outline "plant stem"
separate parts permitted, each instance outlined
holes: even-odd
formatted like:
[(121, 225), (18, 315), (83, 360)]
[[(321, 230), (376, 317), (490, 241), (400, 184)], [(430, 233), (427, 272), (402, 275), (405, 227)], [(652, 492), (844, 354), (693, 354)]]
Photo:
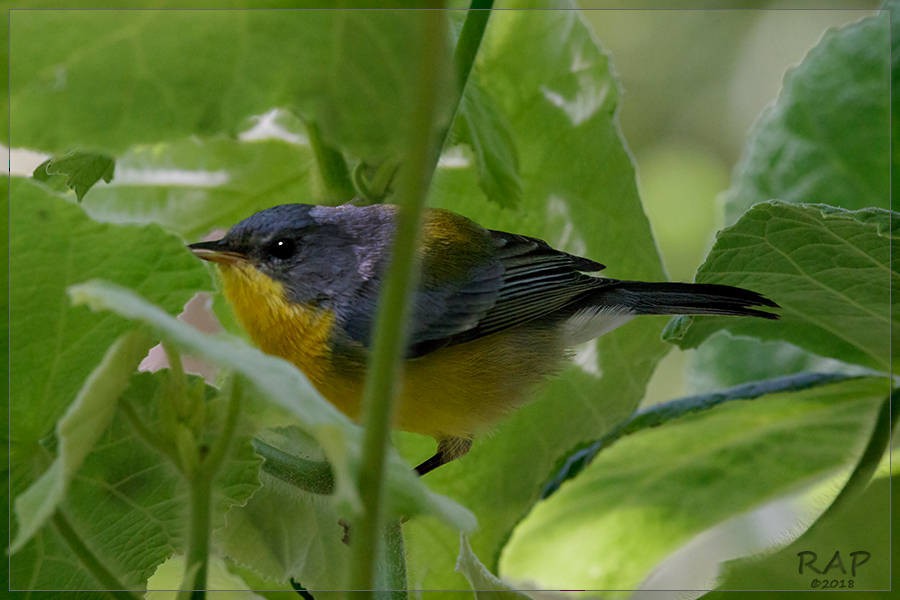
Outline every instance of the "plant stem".
[(305, 125), (324, 189), (324, 200), (331, 204), (340, 204), (351, 200), (355, 194), (346, 162), (342, 154), (325, 143), (318, 127), (313, 121), (306, 121)]
[(108, 594), (120, 600), (139, 600), (140, 596), (129, 591), (125, 585), (116, 578), (87, 546), (60, 510), (58, 510), (52, 516), (51, 521), (56, 531), (71, 549), (74, 554), (87, 570), (99, 583), (105, 587)]
[(864, 491), (871, 481), (885, 453), (890, 447), (891, 435), (897, 424), (900, 413), (899, 407), (892, 410), (893, 404), (900, 401), (900, 388), (896, 388), (883, 402), (866, 446), (849, 478), (831, 504), (819, 517), (820, 521), (841, 510)]
[(306, 491), (317, 494), (328, 495), (334, 493), (334, 478), (331, 466), (327, 461), (312, 461), (295, 456), (258, 439), (253, 439), (254, 450), (264, 459), (262, 470), (283, 481)]
[(206, 456), (201, 457), (199, 464), (193, 472), (185, 473), (188, 478), (190, 502), (190, 519), (188, 544), (185, 559), (185, 568), (178, 600), (202, 600), (205, 596), (207, 583), (211, 518), (212, 483), (225, 458), (233, 437), (237, 425), (242, 397), (243, 386), (239, 376), (235, 375), (232, 379), (228, 394), (228, 410), (222, 430)]
[(574, 477), (589, 464), (599, 452), (608, 448), (623, 437), (657, 426), (686, 415), (708, 410), (726, 402), (751, 400), (770, 394), (804, 390), (821, 385), (825, 385), (858, 377), (853, 375), (803, 372), (761, 381), (752, 382), (709, 393), (685, 397), (657, 404), (651, 407), (637, 411), (598, 440), (582, 446), (569, 454), (555, 475), (544, 487), (541, 497), (546, 498), (556, 492), (563, 482)]
[(178, 600), (200, 600), (205, 597), (209, 550), (211, 487), (211, 480), (202, 469), (198, 469), (196, 475), (190, 482), (190, 522), (188, 544), (185, 560), (185, 569), (181, 590), (178, 594)]
[(230, 446), (238, 422), (243, 392), (243, 384), (240, 375), (234, 374), (231, 378), (231, 383), (228, 398), (228, 407), (225, 421), (222, 430), (204, 460), (201, 467), (212, 479), (218, 471)]
[(167, 358), (171, 372), (171, 376), (175, 378), (179, 385), (183, 385), (185, 376), (181, 359), (179, 352), (168, 342), (164, 341), (161, 344)]
[(383, 473), (392, 417), (397, 374), (401, 367), (402, 353), (406, 339), (409, 308), (417, 270), (416, 253), (420, 221), (433, 168), (435, 122), (443, 69), (446, 35), (444, 15), (440, 10), (426, 10), (414, 14), (422, 22), (423, 43), (419, 51), (420, 61), (416, 78), (419, 94), (410, 116), (410, 137), (407, 144), (407, 154), (398, 187), (399, 211), (391, 261), (378, 304), (372, 355), (369, 362), (363, 404), (365, 430), (358, 484), (364, 512), (354, 525), (351, 569), (349, 590), (372, 590), (375, 584), (376, 561), (380, 553), (384, 498)]
[(392, 592), (390, 598), (398, 600), (405, 600), (407, 596), (407, 585), (404, 540), (402, 530), (402, 520), (393, 520), (384, 527), (383, 541), (384, 554), (383, 559), (383, 579), (386, 588)]
[(491, 12), (494, 0), (473, 0), (468, 11), (454, 52), (453, 59), (456, 80), (455, 93), (451, 106), (453, 116), (446, 127), (442, 129), (432, 155), (430, 168), (432, 173), (436, 169), (440, 154), (450, 130), (455, 120), (479, 49), (482, 41)]
[(493, 0), (472, 0), (471, 4), (466, 16), (454, 53), (453, 59), (456, 72), (459, 96), (463, 93), (484, 34), (493, 4)]

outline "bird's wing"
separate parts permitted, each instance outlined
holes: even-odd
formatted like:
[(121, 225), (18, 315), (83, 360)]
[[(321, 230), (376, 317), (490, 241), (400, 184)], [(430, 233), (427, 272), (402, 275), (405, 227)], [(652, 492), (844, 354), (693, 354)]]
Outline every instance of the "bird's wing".
[(487, 231), (491, 249), (480, 262), (472, 266), (466, 279), (456, 286), (441, 285), (428, 270), (438, 268), (442, 261), (439, 255), (430, 261), (428, 256), (423, 257), (422, 283), (416, 295), (413, 326), (407, 351), (407, 357), (421, 356), (442, 347), (468, 341), (513, 327), (558, 311), (586, 292), (610, 282), (584, 274), (604, 269), (602, 264), (553, 249), (545, 242), (535, 238), (496, 231)]
[[(613, 281), (585, 275), (605, 268), (601, 264), (554, 249), (545, 242), (536, 238), (485, 229), (465, 218), (447, 211), (430, 210), (423, 225), (423, 244), (420, 250), (421, 268), (419, 284), (413, 299), (411, 326), (406, 354), (407, 358), (419, 357), (446, 346), (473, 340), (548, 315), (569, 305), (586, 292), (608, 284)], [(378, 289), (372, 285), (361, 292), (355, 307), (344, 318), (344, 331), (355, 341), (366, 347), (370, 346)]]

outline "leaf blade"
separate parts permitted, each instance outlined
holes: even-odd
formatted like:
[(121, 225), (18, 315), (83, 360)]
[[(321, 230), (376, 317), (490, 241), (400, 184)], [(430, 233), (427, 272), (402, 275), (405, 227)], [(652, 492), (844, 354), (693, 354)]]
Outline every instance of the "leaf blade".
[[(579, 477), (563, 485), (559, 492), (535, 509), (512, 536), (500, 570), (508, 579), (537, 579), (542, 586), (636, 590), (658, 563), (698, 534), (727, 519), (792, 492), (851, 463), (861, 449), (859, 443), (869, 430), (890, 383), (881, 378), (847, 380), (796, 392), (774, 394), (748, 402), (732, 402), (625, 438), (601, 454)], [(537, 559), (543, 544), (569, 549), (558, 557)], [(783, 540), (786, 532), (779, 532), (769, 544)]]
[(897, 317), (897, 304), (891, 301), (889, 291), (900, 279), (890, 254), (890, 243), (895, 237), (890, 212), (878, 209), (851, 211), (819, 205), (798, 205), (774, 202), (755, 205), (733, 226), (722, 231), (697, 275), (697, 281), (731, 284), (751, 288), (772, 298), (783, 307), (781, 321), (766, 325), (746, 320), (728, 322), (719, 318), (698, 319), (678, 318), (672, 321), (664, 336), (684, 348), (694, 347), (718, 329), (726, 329), (734, 334), (785, 340), (817, 354), (885, 371), (892, 367), (890, 345), (896, 341), (890, 327)]

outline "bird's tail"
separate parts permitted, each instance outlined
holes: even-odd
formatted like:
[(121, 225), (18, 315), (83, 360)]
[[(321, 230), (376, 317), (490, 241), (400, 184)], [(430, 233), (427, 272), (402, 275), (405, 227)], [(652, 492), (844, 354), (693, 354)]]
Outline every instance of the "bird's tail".
[(752, 307), (761, 306), (775, 308), (779, 308), (778, 304), (758, 293), (745, 289), (726, 285), (664, 282), (654, 283), (630, 281), (620, 281), (599, 291), (602, 304), (624, 306), (638, 314), (689, 315), (721, 315), (752, 316), (778, 320), (779, 315)]

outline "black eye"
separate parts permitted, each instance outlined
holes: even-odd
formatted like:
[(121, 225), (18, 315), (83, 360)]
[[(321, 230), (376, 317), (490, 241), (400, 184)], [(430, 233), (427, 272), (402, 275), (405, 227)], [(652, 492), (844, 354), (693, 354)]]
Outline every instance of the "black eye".
[(280, 238), (275, 240), (267, 246), (267, 253), (272, 257), (278, 259), (286, 259), (292, 257), (295, 253), (296, 249), (296, 245), (294, 241), (288, 238)]

